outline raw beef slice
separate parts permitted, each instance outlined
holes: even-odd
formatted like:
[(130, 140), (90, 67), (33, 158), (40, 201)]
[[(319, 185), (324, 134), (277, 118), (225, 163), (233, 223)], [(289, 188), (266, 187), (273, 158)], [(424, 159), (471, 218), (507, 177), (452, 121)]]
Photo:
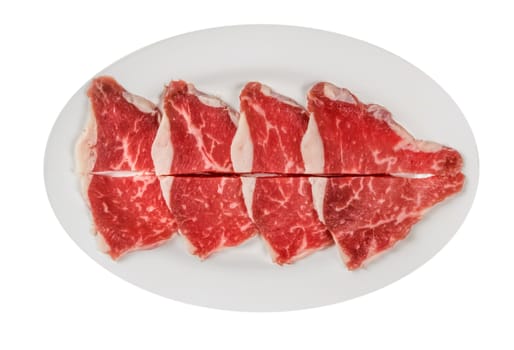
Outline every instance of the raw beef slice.
[(328, 179), (324, 201), (324, 218), (326, 226), (332, 233), (343, 258), (348, 268), (352, 270), (357, 268), (378, 254), (390, 248), (399, 241), (405, 238), (414, 224), (420, 220), (425, 212), (438, 203), (462, 189), (464, 178), (462, 174), (447, 176), (434, 176), (426, 178), (404, 178), (387, 176), (333, 177)]
[(374, 104), (364, 104), (346, 89), (337, 87), (329, 83), (321, 82), (313, 86), (308, 93), (308, 109), (312, 114), (308, 130), (302, 144), (302, 150), (308, 173), (343, 174), (425, 174), (448, 175), (460, 173), (463, 159), (457, 151), (433, 142), (417, 140), (392, 119), (391, 113), (381, 106)]
[(175, 174), (175, 177), (161, 176), (161, 186), (168, 203), (177, 220), (180, 232), (187, 240), (190, 245), (192, 253), (204, 258), (225, 247), (230, 247), (240, 244), (256, 233), (256, 228), (248, 216), (242, 194), (241, 179), (237, 177), (201, 176), (190, 176), (184, 174), (197, 174), (215, 172), (234, 173), (230, 157), (230, 142), (235, 134), (238, 114), (219, 99), (197, 91), (194, 86), (183, 81), (172, 81), (163, 93), (163, 109), (165, 114), (153, 147), (152, 154), (158, 174)]
[(90, 115), (86, 128), (77, 142), (76, 150), (77, 172), (83, 174), (94, 172), (127, 171), (150, 173), (155, 172), (151, 156), (151, 146), (157, 131), (161, 115), (157, 107), (149, 101), (141, 97), (129, 93), (111, 77), (103, 76), (93, 80), (88, 92), (90, 104)]
[(90, 182), (87, 187), (87, 198), (92, 214), (94, 225), (94, 229), (97, 234), (101, 249), (115, 259), (131, 251), (156, 247), (169, 239), (176, 230), (176, 222), (163, 199), (158, 179), (154, 176), (141, 176), (119, 177), (96, 175), (89, 175), (88, 178)]
[(241, 180), (237, 177), (217, 177), (213, 176), (205, 177), (192, 177), (186, 176), (173, 178), (169, 200), (171, 209), (179, 224), (180, 233), (184, 236), (189, 244), (191, 253), (203, 259), (215, 252), (226, 247), (233, 247), (241, 244), (256, 233), (256, 228), (248, 216), (241, 192)]
[(162, 108), (164, 115), (152, 147), (152, 155), (157, 175), (197, 174), (214, 172), (219, 173), (232, 173), (233, 169), (230, 158), (230, 142), (235, 132), (239, 114), (219, 99), (196, 90), (194, 86), (183, 81), (172, 81), (162, 96)]
[(308, 113), (304, 108), (294, 101), (273, 91), (269, 87), (256, 82), (249, 82), (243, 89), (240, 95), (240, 110), (241, 114), (237, 133), (232, 143), (232, 157), (234, 165), (238, 172), (270, 173), (275, 174), (300, 174), (304, 172), (302, 156), (300, 149), (300, 144), (307, 127), (309, 119)]
[(271, 255), (274, 261), (279, 264), (291, 263), (310, 254), (333, 244), (333, 240), (326, 228), (320, 221), (313, 207), (310, 184), (306, 177), (270, 177), (268, 178), (258, 178), (255, 185), (252, 208), (254, 221), (268, 246)]
[[(302, 138), (306, 130), (309, 119), (308, 112), (292, 100), (277, 94), (268, 87), (256, 82), (246, 84), (240, 95), (241, 107), (241, 116), (237, 133), (232, 144), (232, 158), (237, 172), (292, 174), (300, 174), (305, 172), (300, 147)], [(310, 182), (307, 177), (285, 176), (287, 177), (265, 177), (243, 178), (245, 198), (249, 212), (269, 248), (274, 261), (280, 264), (289, 263), (332, 244), (333, 240), (325, 227), (319, 220), (313, 205)]]

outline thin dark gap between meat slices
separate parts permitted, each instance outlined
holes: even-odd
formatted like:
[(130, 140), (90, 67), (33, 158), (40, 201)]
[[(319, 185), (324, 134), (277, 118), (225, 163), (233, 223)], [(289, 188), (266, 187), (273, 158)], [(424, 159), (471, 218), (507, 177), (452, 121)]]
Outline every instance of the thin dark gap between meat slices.
[(150, 176), (162, 176), (185, 177), (244, 177), (249, 178), (256, 177), (254, 178), (267, 177), (315, 177), (325, 178), (334, 177), (350, 177), (354, 176), (373, 177), (380, 177), (387, 176), (407, 178), (426, 178), (436, 175), (434, 174), (389, 174), (385, 173), (369, 174), (321, 174), (299, 173), (279, 173), (281, 174), (273, 173), (257, 173), (219, 172), (200, 172), (190, 173), (168, 174), (163, 174), (157, 175), (152, 172), (113, 171), (101, 171), (97, 172), (90, 172), (89, 174), (104, 176), (120, 177), (139, 176), (145, 175)]
[[(245, 173), (229, 172), (225, 173), (221, 172), (206, 172), (202, 173), (191, 173), (169, 174), (162, 174), (158, 176), (167, 177), (228, 177), (232, 178), (236, 177), (247, 178), (267, 178), (296, 177), (319, 178), (346, 177), (384, 177), (415, 178), (427, 178), (436, 175), (432, 174), (389, 174), (385, 173), (377, 174), (314, 174), (304, 173), (300, 174), (294, 173), (289, 174), (285, 173), (281, 174), (273, 173)], [(98, 172), (91, 172), (92, 175), (116, 177), (147, 176), (157, 176), (156, 174), (147, 172), (117, 171), (100, 171)]]

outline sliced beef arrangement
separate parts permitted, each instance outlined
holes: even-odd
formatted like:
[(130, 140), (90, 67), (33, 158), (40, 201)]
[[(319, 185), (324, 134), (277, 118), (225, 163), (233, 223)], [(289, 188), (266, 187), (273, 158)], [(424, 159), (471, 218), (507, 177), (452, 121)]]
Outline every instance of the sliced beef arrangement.
[[(241, 121), (247, 125), (239, 126), (238, 130), (248, 131), (235, 136), (232, 148), (232, 155), (244, 159), (249, 158), (253, 160), (246, 168), (242, 165), (238, 170), (242, 172), (261, 173), (295, 174), (304, 172), (304, 166), (300, 147), (302, 138), (306, 130), (309, 119), (307, 111), (295, 102), (274, 92), (268, 87), (256, 82), (251, 82), (244, 87), (240, 96)], [(245, 178), (249, 189), (245, 192), (251, 215), (261, 235), (269, 247), (274, 261), (280, 264), (289, 263), (334, 243), (326, 228), (319, 220), (313, 206), (311, 186), (307, 177), (265, 177)], [(253, 154), (244, 154), (238, 150), (253, 149)], [(250, 143), (254, 146), (249, 147), (244, 143)]]
[(190, 83), (178, 80), (170, 82), (162, 94), (160, 108), (144, 98), (129, 93), (111, 77), (95, 78), (88, 91), (91, 113), (85, 129), (76, 144), (76, 162), (84, 196), (92, 212), (94, 228), (102, 249), (115, 259), (130, 251), (155, 247), (165, 242), (177, 231), (186, 239), (192, 253), (203, 259), (224, 248), (238, 246), (256, 234), (262, 237), (274, 262), (285, 265), (335, 243), (348, 269), (357, 269), (403, 240), (426, 211), (463, 188), (462, 157), (456, 150), (430, 141), (417, 140), (392, 119), (391, 113), (379, 105), (362, 103), (349, 91), (326, 82), (316, 83), (307, 94), (307, 109), (258, 82), (246, 83), (240, 95), (240, 114), (218, 98), (199, 91)]
[[(230, 142), (235, 134), (238, 114), (219, 99), (205, 94), (195, 89), (193, 85), (182, 81), (171, 81), (162, 96), (164, 117), (154, 144), (152, 153), (159, 174), (201, 174), (211, 172), (234, 173), (230, 156)], [(169, 206), (177, 220), (180, 233), (184, 236), (190, 245), (192, 253), (202, 258), (206, 258), (215, 251), (240, 244), (255, 234), (257, 230), (248, 216), (243, 198), (241, 178), (235, 177), (173, 176), (175, 177), (160, 176), (164, 195), (168, 200)]]

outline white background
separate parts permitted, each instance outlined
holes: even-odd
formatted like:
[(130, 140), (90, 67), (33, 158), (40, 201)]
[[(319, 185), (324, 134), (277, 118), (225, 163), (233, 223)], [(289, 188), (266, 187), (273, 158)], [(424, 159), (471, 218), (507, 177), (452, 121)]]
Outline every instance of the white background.
[[(223, 1), (146, 1), (117, 3), (91, 0), (86, 2), (20, 1), (13, 5), (0, 4), (0, 69), (1, 107), (0, 147), (2, 164), (0, 197), (2, 222), (0, 254), (0, 349), (43, 348), (122, 348), (126, 349), (195, 348), (254, 349), (277, 348), (401, 349), (466, 348), (513, 349), (514, 275), (512, 254), (514, 246), (512, 173), (513, 127), (513, 19), (507, 1), (472, 2), (356, 1), (240, 1), (233, 4)], [(47, 201), (43, 180), (43, 158), (46, 140), (55, 119), (71, 95), (94, 74), (120, 57), (155, 41), (189, 31), (217, 26), (246, 23), (270, 23), (299, 25), (334, 31), (365, 40), (400, 55), (430, 75), (453, 97), (468, 119), (477, 140), (481, 164), (480, 184), (474, 206), (455, 238), (433, 259), (409, 276), (377, 292), (342, 304), (304, 311), (280, 313), (246, 313), (212, 310), (179, 303), (156, 296), (128, 284), (97, 265), (75, 245), (59, 225)]]

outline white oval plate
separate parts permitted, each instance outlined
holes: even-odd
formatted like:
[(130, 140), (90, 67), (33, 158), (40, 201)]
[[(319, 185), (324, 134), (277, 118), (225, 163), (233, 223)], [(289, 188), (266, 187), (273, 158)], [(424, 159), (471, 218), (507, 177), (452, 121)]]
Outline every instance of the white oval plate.
[(421, 222), (414, 227), (409, 237), (365, 268), (352, 272), (347, 271), (334, 247), (319, 252), (292, 265), (282, 267), (272, 264), (259, 237), (252, 239), (240, 247), (225, 250), (202, 262), (189, 254), (181, 237), (177, 236), (157, 249), (132, 253), (116, 262), (97, 250), (91, 231), (91, 216), (80, 195), (78, 179), (73, 172), (73, 146), (86, 121), (87, 100), (85, 92), (89, 81), (72, 97), (59, 116), (49, 137), (45, 158), (45, 181), (50, 202), (60, 222), (69, 235), (90, 257), (116, 275), (151, 292), (183, 302), (222, 309), (254, 311), (275, 311), (308, 308), (340, 302), (374, 291), (399, 279), (419, 267), (437, 253), (455, 234), (470, 208), (476, 191), (478, 179), (478, 155), (473, 135), (462, 113), (446, 92), (424, 73), (404, 60), (384, 50), (364, 42), (334, 33), (297, 27), (262, 25), (217, 28), (195, 32), (167, 39), (140, 50), (118, 61), (99, 73), (113, 76), (130, 91), (156, 101), (164, 85), (172, 79), (184, 79), (194, 83), (200, 90), (218, 95), (237, 109), (239, 91), (247, 81), (258, 80), (305, 105), (305, 93), (314, 82), (325, 80), (350, 89), (363, 101), (382, 104), (392, 112), (396, 120), (420, 139), (432, 140), (454, 147), (462, 153), (465, 161), (464, 172), (467, 178), (462, 192), (431, 210)]

